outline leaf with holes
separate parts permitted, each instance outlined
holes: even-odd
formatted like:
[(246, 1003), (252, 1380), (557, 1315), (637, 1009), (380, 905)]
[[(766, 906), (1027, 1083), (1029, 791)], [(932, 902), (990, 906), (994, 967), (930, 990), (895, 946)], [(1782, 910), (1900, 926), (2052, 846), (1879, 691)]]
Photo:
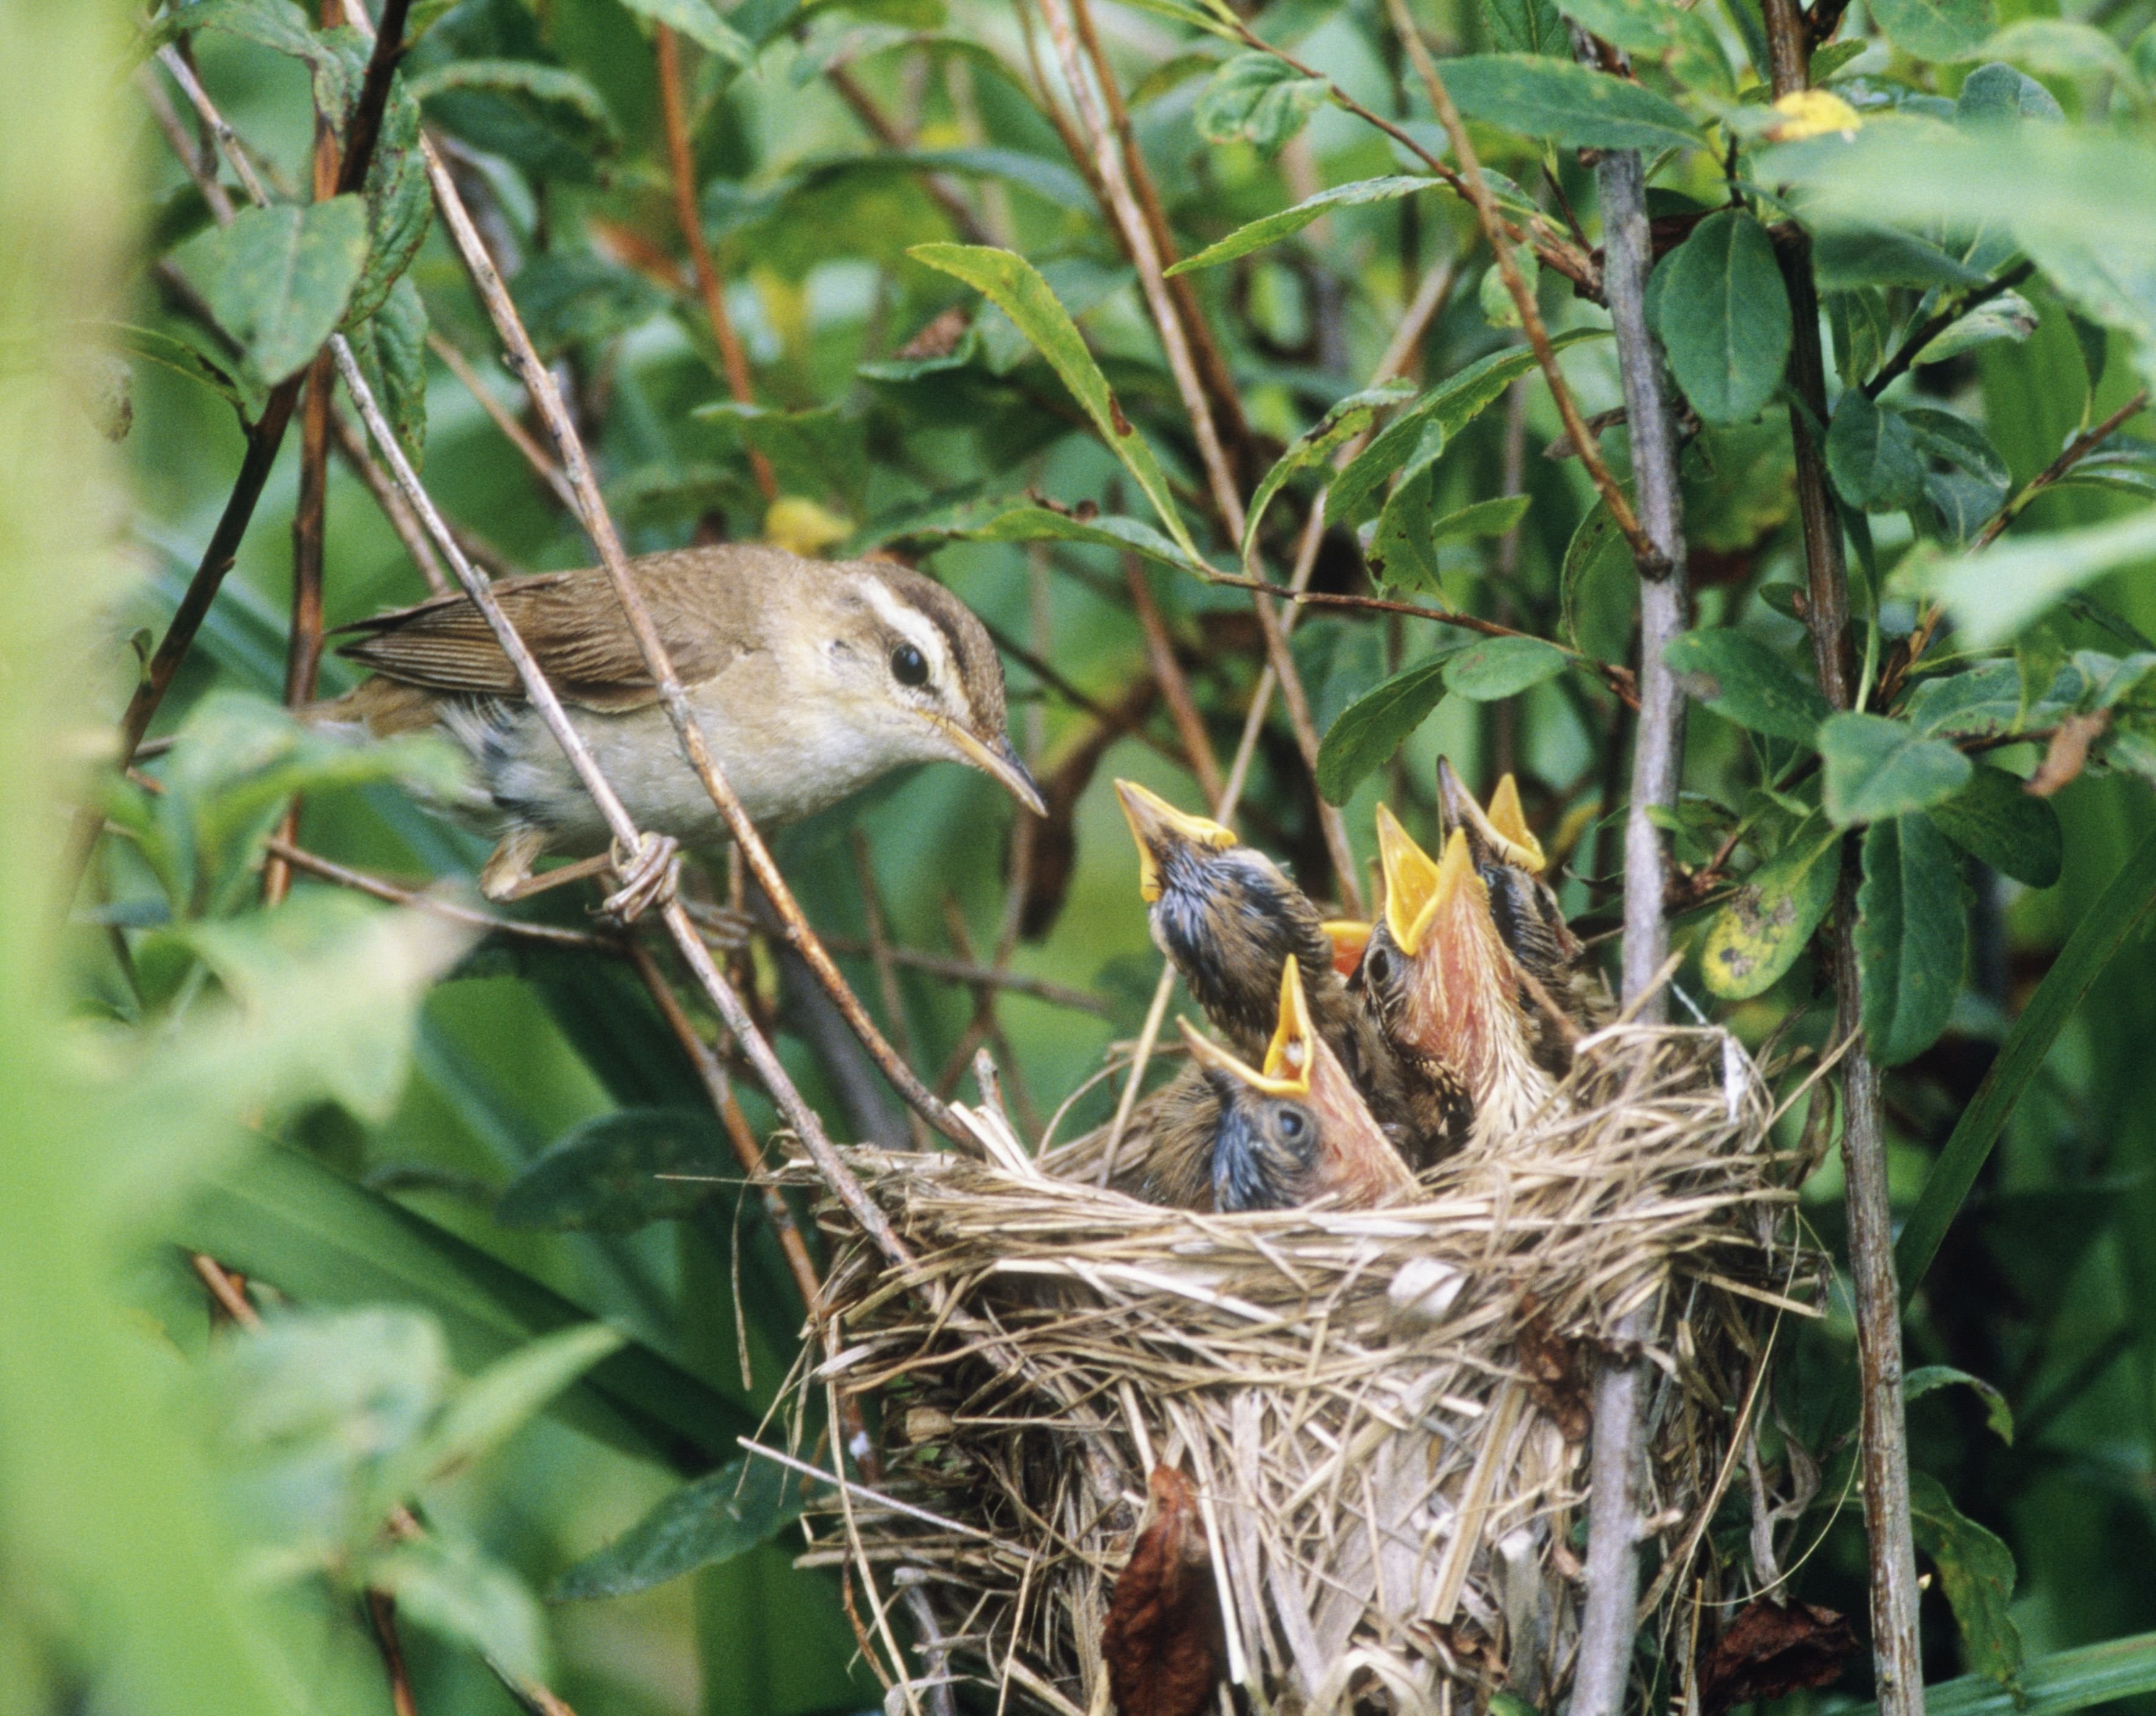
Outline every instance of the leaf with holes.
[(547, 1595), (555, 1602), (627, 1595), (730, 1560), (770, 1540), (801, 1513), (803, 1498), (799, 1476), (767, 1459), (744, 1455), (666, 1497), (619, 1538), (567, 1569)]
[(1830, 908), (1835, 894), (1841, 834), (1815, 817), (1798, 830), (1776, 853), (1752, 873), (1710, 923), (1700, 954), (1704, 982), (1713, 993), (1730, 999), (1746, 999), (1765, 992), (1792, 967)]
[(205, 231), (173, 253), (173, 262), (203, 297), (220, 326), (243, 346), (250, 367), (263, 382), (275, 385), (305, 366), (341, 322), (368, 254), (366, 205), (357, 196), (341, 196), (302, 208), (287, 205), (240, 210), (229, 227)]
[(1445, 693), (1445, 671), (1450, 655), (1429, 660), (1396, 675), (1350, 705), (1327, 732), (1319, 749), (1316, 774), (1320, 790), (1329, 803), (1343, 804), (1363, 778), (1384, 762), (1437, 706)]
[(1830, 709), (1815, 686), (1792, 665), (1786, 652), (1779, 652), (1752, 635), (1725, 628), (1709, 628), (1682, 634), (1666, 646), (1664, 657), (1686, 694), (1738, 726), (1811, 747)]
[(1960, 873), (1950, 846), (1928, 817), (1912, 813), (1875, 824), (1865, 835), (1856, 934), (1860, 963), (1862, 1022), (1867, 1045), (1881, 1066), (1901, 1066), (1931, 1046), (1948, 1023), (1966, 962), (1967, 928)]
[(1969, 782), (1974, 768), (1969, 758), (1945, 741), (1922, 735), (1907, 722), (1866, 713), (1843, 712), (1832, 716), (1818, 728), (1818, 744), (1824, 766), (1824, 802), (1828, 815), (1840, 826), (1882, 820), (1908, 812), (1925, 809), (1958, 792)]
[(2033, 888), (2048, 888), (2058, 881), (2063, 863), (2063, 837), (2057, 814), (2049, 800), (2030, 794), (2018, 778), (1994, 767), (1978, 766), (1968, 784), (1953, 795), (1932, 806), (1927, 814), (1949, 840), (2000, 872)]
[(1435, 527), (1432, 496), (1436, 474), (1424, 468), (1399, 483), (1383, 505), (1363, 557), (1371, 577), (1402, 593), (1424, 592), (1442, 597), (1440, 570), (1435, 552)]
[(1727, 209), (1702, 221), (1658, 269), (1664, 277), (1655, 301), (1657, 328), (1676, 378), (1702, 420), (1723, 426), (1747, 421), (1756, 416), (1778, 392), (1791, 344), (1792, 321), (1787, 291), (1766, 229), (1748, 213)]

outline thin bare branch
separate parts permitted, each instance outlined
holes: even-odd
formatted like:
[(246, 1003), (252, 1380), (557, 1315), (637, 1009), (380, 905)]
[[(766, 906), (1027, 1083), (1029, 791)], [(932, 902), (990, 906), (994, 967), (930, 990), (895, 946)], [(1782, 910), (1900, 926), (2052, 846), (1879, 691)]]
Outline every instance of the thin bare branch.
[(371, 873), (352, 868), (298, 845), (282, 835), (271, 835), (265, 843), (265, 850), (273, 857), (295, 870), (383, 901), (490, 932), (549, 946), (615, 955), (624, 951), (620, 938), (610, 935), (506, 917), (423, 891), (413, 890)]
[(582, 517), (582, 503), (559, 467), (509, 408), (495, 395), (463, 352), (437, 329), (429, 328), (427, 345), (464, 386), (490, 419), (572, 516)]

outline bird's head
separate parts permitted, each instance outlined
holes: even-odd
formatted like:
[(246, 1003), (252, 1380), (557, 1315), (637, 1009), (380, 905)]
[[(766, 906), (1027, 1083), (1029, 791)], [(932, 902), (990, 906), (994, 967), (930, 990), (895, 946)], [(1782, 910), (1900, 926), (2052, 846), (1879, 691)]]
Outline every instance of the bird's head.
[(1261, 1066), (1255, 1068), (1181, 1021), (1184, 1035), (1220, 1102), (1211, 1161), (1215, 1209), (1229, 1212), (1294, 1207), (1332, 1194), (1343, 1205), (1367, 1205), (1412, 1182), (1405, 1165), (1373, 1117), (1353, 1081), (1313, 1025), (1297, 961), (1291, 956), (1284, 967), (1276, 1029)]
[(1491, 1107), (1502, 1082), (1532, 1065), (1527, 1021), (1520, 1005), (1518, 971), (1492, 917), (1489, 892), (1476, 867), (1466, 832), (1456, 827), (1446, 840), (1441, 860), (1432, 860), (1382, 804), (1376, 819), (1386, 895), (1384, 909), (1365, 954), (1358, 979), (1385, 1029), (1397, 1044), (1455, 1067), (1466, 1080), (1478, 1112)]
[(1179, 891), (1202, 891), (1218, 866), (1218, 855), (1235, 850), (1240, 844), (1233, 831), (1211, 819), (1179, 810), (1158, 794), (1132, 781), (1118, 778), (1113, 784), (1139, 852), (1141, 897), (1149, 905), (1156, 904), (1171, 886)]
[(886, 764), (953, 759), (981, 769), (1036, 814), (1046, 814), (1042, 796), (1009, 737), (1003, 667), (988, 630), (964, 603), (934, 580), (891, 563), (861, 561), (839, 567), (821, 590), (803, 585), (801, 612), (804, 625), (814, 620), (819, 668), (830, 707), (847, 720)]
[(1538, 979), (1548, 979), (1583, 957), (1584, 948), (1567, 922), (1556, 895), (1543, 877), (1548, 862), (1542, 845), (1527, 825), (1515, 778), (1508, 773), (1501, 779), (1486, 812), (1444, 758), (1437, 764), (1440, 827), (1465, 833), (1476, 869), (1489, 895), (1491, 912), (1502, 940), (1521, 964)]

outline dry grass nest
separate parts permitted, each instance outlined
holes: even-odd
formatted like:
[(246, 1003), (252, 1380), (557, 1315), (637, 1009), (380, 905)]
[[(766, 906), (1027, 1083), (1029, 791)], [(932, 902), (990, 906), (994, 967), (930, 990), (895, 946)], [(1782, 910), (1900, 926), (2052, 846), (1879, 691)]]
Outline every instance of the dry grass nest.
[(983, 1158), (853, 1149), (847, 1159), (912, 1260), (896, 1264), (828, 1199), (820, 1216), (837, 1249), (826, 1292), (832, 1356), (801, 1381), (800, 1401), (831, 1390), (875, 1399), (882, 1429), (861, 1481), (811, 1509), (809, 1560), (843, 1564), (881, 1615), (899, 1592), (932, 1606), (955, 1674), (981, 1677), (1007, 1702), (1095, 1716), (1110, 1706), (1102, 1631), (1161, 1466), (1187, 1475), (1204, 1535), (1194, 1552), (1222, 1673), (1260, 1710), (1467, 1710), (1499, 1688), (1551, 1708), (1568, 1680), (1582, 1591), (1577, 1534), (1588, 1488), (1589, 1376), (1630, 1315), (1651, 1374), (1646, 1424), (1647, 1610), (1671, 1617), (1728, 1479), (1779, 1313), (1808, 1308), (1818, 1263), (1797, 1240), (1788, 1159), (1773, 1153), (1768, 1085), (1735, 1040), (1721, 1030), (1616, 1025), (1584, 1040), (1560, 1096), (1517, 1137), (1454, 1157), (1424, 1176), (1414, 1200), (1375, 1209), (1214, 1215), (1153, 1207), (1093, 1185), (1098, 1145), (1085, 1139), (1034, 1160), (995, 1108), (964, 1111)]

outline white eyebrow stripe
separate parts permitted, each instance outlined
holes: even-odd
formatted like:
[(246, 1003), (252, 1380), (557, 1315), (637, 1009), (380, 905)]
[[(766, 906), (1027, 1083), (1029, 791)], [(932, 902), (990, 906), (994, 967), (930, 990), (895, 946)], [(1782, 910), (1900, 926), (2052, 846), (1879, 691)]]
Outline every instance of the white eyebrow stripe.
[(872, 609), (893, 630), (917, 646), (930, 666), (930, 687), (946, 704), (954, 704), (970, 718), (972, 713), (962, 677), (952, 663), (946, 636), (932, 619), (896, 596), (881, 581), (871, 576), (861, 579), (861, 593)]

